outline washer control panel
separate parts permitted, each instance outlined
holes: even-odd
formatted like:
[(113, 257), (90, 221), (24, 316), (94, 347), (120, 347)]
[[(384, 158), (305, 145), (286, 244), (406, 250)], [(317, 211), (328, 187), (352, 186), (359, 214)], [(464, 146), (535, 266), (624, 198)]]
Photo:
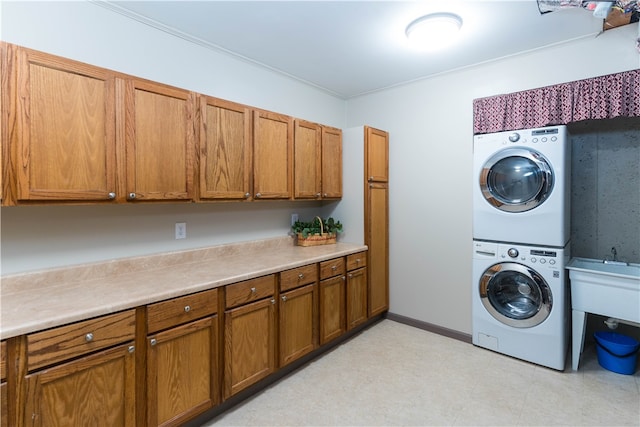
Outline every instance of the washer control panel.
[(540, 264), (548, 264), (552, 266), (556, 264), (558, 255), (556, 251), (547, 250), (529, 249), (527, 255), (526, 251), (522, 251), (516, 247), (512, 247), (501, 245), (498, 258), (503, 259), (508, 259), (519, 260), (523, 262), (529, 262), (533, 264), (539, 263)]

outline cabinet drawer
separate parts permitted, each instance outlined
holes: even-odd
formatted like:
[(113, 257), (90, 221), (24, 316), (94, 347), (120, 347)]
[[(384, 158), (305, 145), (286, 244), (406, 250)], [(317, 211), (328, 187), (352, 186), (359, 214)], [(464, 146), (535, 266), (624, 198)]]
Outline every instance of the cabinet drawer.
[(206, 291), (152, 304), (147, 307), (148, 333), (153, 333), (174, 326), (204, 317), (217, 312), (218, 296), (218, 289)]
[(2, 341), (0, 344), (0, 380), (4, 380), (6, 379), (6, 375), (7, 357), (6, 341)]
[(58, 362), (134, 339), (135, 333), (135, 309), (122, 312), (88, 320), (48, 330), (27, 335), (27, 341), (28, 349), (27, 354), (29, 371)]
[(275, 276), (274, 274), (229, 285), (225, 288), (226, 292), (226, 308), (230, 308), (271, 296), (274, 294), (275, 288)]
[(320, 262), (320, 278), (321, 280), (338, 275), (344, 275), (345, 271), (345, 262), (344, 258), (337, 258), (331, 260)]
[(317, 264), (311, 264), (309, 265), (285, 271), (280, 273), (280, 291), (283, 292), (304, 285), (316, 282), (318, 278)]
[(367, 265), (367, 254), (365, 251), (353, 254), (347, 256), (347, 271), (349, 271), (364, 267)]

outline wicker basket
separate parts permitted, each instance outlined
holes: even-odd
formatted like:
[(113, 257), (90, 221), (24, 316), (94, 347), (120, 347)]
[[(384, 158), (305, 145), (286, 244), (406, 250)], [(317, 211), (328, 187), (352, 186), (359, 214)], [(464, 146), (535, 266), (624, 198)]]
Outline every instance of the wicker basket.
[(297, 242), (296, 242), (298, 246), (316, 246), (321, 245), (336, 244), (336, 233), (325, 233), (323, 227), (323, 220), (319, 217), (315, 217), (318, 218), (320, 223), (321, 233), (310, 234), (306, 237), (303, 236), (302, 233), (297, 233)]

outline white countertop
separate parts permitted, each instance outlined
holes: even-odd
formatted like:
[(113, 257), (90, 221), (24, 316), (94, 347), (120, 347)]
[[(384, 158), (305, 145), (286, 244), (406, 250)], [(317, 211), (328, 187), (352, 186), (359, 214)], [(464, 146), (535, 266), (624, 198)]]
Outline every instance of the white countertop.
[(0, 297), (0, 340), (155, 302), (213, 288), (309, 264), (366, 250), (366, 245), (343, 243), (330, 245), (307, 247), (294, 246), (292, 237), (283, 237), (242, 243), (223, 245), (208, 248), (116, 260), (105, 262), (2, 277)]

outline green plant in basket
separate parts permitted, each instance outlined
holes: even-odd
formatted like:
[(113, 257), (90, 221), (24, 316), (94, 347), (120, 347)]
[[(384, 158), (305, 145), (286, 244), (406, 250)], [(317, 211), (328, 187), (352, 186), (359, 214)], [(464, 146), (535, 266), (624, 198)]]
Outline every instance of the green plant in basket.
[(312, 221), (308, 222), (302, 221), (296, 221), (292, 226), (292, 232), (301, 234), (305, 239), (310, 235), (327, 233), (332, 234), (336, 234), (342, 231), (343, 225), (338, 221), (334, 220), (334, 218), (330, 217), (324, 220), (319, 217), (315, 217)]

